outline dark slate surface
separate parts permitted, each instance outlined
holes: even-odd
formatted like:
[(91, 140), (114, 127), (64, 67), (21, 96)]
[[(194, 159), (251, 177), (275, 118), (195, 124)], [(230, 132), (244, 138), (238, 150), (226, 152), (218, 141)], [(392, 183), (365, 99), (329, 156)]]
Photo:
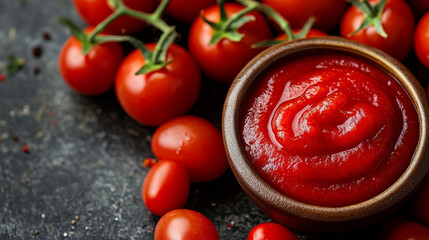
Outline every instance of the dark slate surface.
[[(17, 74), (0, 83), (0, 239), (153, 239), (153, 231), (158, 218), (145, 209), (141, 199), (141, 185), (147, 170), (140, 166), (145, 157), (151, 157), (150, 141), (154, 128), (147, 128), (136, 123), (125, 114), (117, 102), (113, 91), (98, 97), (88, 97), (79, 95), (66, 86), (57, 70), (57, 56), (62, 44), (69, 36), (68, 30), (57, 22), (57, 15), (68, 16), (80, 25), (85, 26), (75, 12), (69, 0), (29, 0), (25, 1), (0, 0), (0, 73), (5, 73), (8, 55), (13, 55), (25, 59), (25, 65)], [(222, 177), (210, 183), (194, 184), (186, 207), (201, 212), (214, 222), (222, 239), (245, 239), (252, 226), (271, 220), (255, 206), (242, 191), (231, 172), (227, 171)], [(201, 97), (191, 113), (207, 118), (220, 128), (221, 110), (227, 87), (206, 80), (203, 86)], [(422, 78), (429, 76), (416, 61), (411, 60), (410, 67)], [(24, 144), (29, 147), (29, 153), (24, 153), (21, 148)], [(379, 225), (371, 231), (378, 232)], [(303, 236), (302, 239), (317, 239)]]

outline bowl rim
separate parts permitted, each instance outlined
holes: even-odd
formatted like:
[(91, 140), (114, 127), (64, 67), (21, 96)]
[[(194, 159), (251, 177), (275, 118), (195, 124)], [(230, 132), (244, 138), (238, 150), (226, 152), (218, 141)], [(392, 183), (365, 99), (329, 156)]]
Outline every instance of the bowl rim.
[[(270, 207), (303, 219), (326, 222), (340, 222), (360, 219), (382, 213), (402, 202), (413, 193), (422, 181), (429, 168), (429, 129), (428, 125), (429, 117), (429, 106), (427, 94), (414, 76), (407, 68), (394, 58), (379, 50), (363, 44), (338, 37), (319, 37), (321, 38), (300, 39), (280, 44), (265, 50), (250, 61), (237, 76), (231, 85), (225, 100), (222, 118), (222, 132), (225, 148), (230, 166), (238, 181), (247, 194), (252, 193), (251, 198), (256, 198), (262, 201)], [(301, 202), (281, 194), (262, 179), (256, 172), (248, 161), (241, 145), (239, 130), (239, 118), (241, 103), (250, 87), (256, 80), (256, 76), (273, 64), (289, 55), (316, 49), (335, 50), (361, 57), (370, 61), (393, 76), (403, 87), (408, 94), (417, 112), (419, 124), (419, 139), (413, 156), (409, 165), (397, 181), (384, 191), (370, 199), (356, 204), (340, 207), (332, 207), (318, 206)]]

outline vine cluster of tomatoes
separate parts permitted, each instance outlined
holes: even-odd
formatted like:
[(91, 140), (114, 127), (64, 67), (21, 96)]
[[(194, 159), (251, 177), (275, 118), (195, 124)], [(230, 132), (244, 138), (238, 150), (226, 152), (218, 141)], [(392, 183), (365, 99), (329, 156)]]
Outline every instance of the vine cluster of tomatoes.
[[(421, 17), (429, 8), (429, 0), (355, 0), (329, 0), (320, 1), (308, 0), (236, 0), (239, 3), (209, 0), (73, 0), (75, 8), (89, 27), (83, 31), (67, 19), (60, 19), (71, 28), (73, 36), (66, 41), (59, 55), (59, 69), (64, 79), (71, 88), (84, 95), (100, 95), (114, 87), (118, 101), (127, 114), (142, 125), (157, 127), (152, 139), (152, 151), (158, 160), (149, 171), (142, 186), (142, 197), (145, 205), (153, 214), (162, 216), (155, 229), (155, 239), (220, 239), (215, 226), (203, 215), (195, 211), (183, 209), (188, 197), (191, 182), (203, 182), (212, 180), (223, 174), (228, 166), (220, 132), (212, 123), (198, 116), (184, 116), (192, 107), (199, 96), (202, 79), (200, 71), (213, 80), (227, 84), (231, 83), (236, 75), (247, 62), (266, 47), (298, 38), (326, 36), (339, 26), (339, 32), (342, 37), (367, 44), (383, 50), (401, 61), (405, 59), (413, 47), (422, 64), (429, 68), (429, 12)], [(415, 216), (424, 225), (409, 221), (397, 221), (390, 223), (385, 239), (408, 239), (409, 235), (429, 239), (429, 183), (426, 183), (413, 201)], [(247, 239), (297, 239), (294, 233), (282, 226), (274, 223), (263, 223), (251, 230)], [(168, 25), (164, 19), (164, 14), (172, 19), (189, 25), (187, 48), (173, 43), (178, 35), (174, 26)], [(151, 43), (144, 43), (133, 35), (150, 25), (162, 32), (159, 41)], [(125, 56), (121, 42), (130, 42), (136, 49)], [(273, 31), (279, 33), (273, 37)]]

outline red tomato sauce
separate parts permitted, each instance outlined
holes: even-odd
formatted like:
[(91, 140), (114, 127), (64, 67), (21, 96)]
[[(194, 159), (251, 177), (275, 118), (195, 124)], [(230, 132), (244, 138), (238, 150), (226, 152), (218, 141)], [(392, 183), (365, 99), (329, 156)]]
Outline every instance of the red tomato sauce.
[(337, 52), (296, 55), (273, 66), (261, 73), (258, 80), (243, 105), (240, 126), (241, 138), (247, 157), (255, 170), (267, 183), (283, 194), (299, 201), (315, 205), (335, 207), (350, 205), (367, 200), (382, 192), (395, 182), (408, 166), (414, 152), (419, 136), (418, 117), (414, 106), (406, 92), (394, 78), (373, 64), (358, 57)]

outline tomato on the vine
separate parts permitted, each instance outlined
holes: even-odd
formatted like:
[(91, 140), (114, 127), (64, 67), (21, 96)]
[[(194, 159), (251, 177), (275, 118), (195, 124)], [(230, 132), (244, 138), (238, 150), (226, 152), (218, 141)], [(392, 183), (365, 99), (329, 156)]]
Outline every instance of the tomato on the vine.
[[(72, 36), (66, 41), (62, 47), (58, 58), (59, 70), (66, 83), (73, 89), (81, 94), (90, 95), (98, 95), (106, 92), (112, 88), (115, 79), (116, 71), (120, 64), (123, 57), (123, 50), (119, 43), (112, 42), (94, 45), (88, 53), (85, 56), (82, 51), (82, 44), (76, 37)], [(91, 32), (90, 27), (85, 32)]]
[(420, 19), (417, 25), (414, 35), (414, 49), (416, 54), (420, 61), (425, 67), (429, 69), (429, 12), (428, 12)]
[(200, 117), (194, 116), (180, 116), (162, 124), (154, 133), (152, 139), (152, 150), (155, 156), (160, 159), (166, 159), (178, 162), (186, 168), (190, 176), (191, 181), (198, 182), (210, 181), (218, 177), (226, 171), (228, 164), (221, 134), (219, 130), (208, 121)]
[(216, 4), (216, 0), (197, 0), (199, 1), (191, 0), (171, 0), (167, 7), (165, 11), (166, 14), (176, 20), (186, 23), (192, 23), (195, 19), (195, 18), (199, 16), (201, 10)]
[(425, 240), (429, 239), (429, 228), (426, 227), (418, 223), (403, 219), (394, 219), (387, 222), (383, 228), (382, 236), (382, 240)]
[(184, 209), (177, 209), (169, 212), (162, 216), (155, 227), (154, 238), (156, 240), (219, 240), (219, 236), (216, 228), (212, 222), (206, 217), (200, 213), (192, 210)]
[[(402, 0), (387, 0), (381, 15), (381, 24), (387, 36), (386, 39), (378, 33), (374, 26), (370, 26), (362, 30), (351, 36), (349, 35), (357, 30), (358, 30), (367, 15), (355, 6), (348, 7), (341, 20), (340, 31), (342, 37), (369, 45), (382, 50), (401, 61), (405, 59), (412, 47), (413, 37), (415, 22), (413, 14), (410, 8), (406, 2)], [(368, 0), (370, 4), (374, 5), (380, 2), (380, 0)]]
[[(74, 5), (77, 11), (85, 22), (90, 25), (94, 26), (101, 22), (106, 18), (113, 13), (113, 8), (111, 8), (106, 0), (73, 0)], [(115, 34), (132, 34), (137, 32), (143, 29), (146, 24), (142, 21), (131, 17), (125, 16), (121, 16), (108, 25), (107, 30)], [(149, 13), (153, 11), (156, 7), (156, 0), (123, 0), (124, 4), (128, 7), (132, 9), (140, 11)]]
[(256, 226), (250, 231), (248, 235), (247, 240), (298, 240), (298, 239), (294, 233), (285, 227), (279, 224), (275, 223), (263, 223)]
[(319, 1), (311, 0), (262, 0), (263, 3), (269, 5), (285, 18), (291, 25), (294, 29), (302, 27), (311, 16), (315, 17), (316, 21), (313, 27), (326, 31), (330, 31), (338, 24), (341, 17), (347, 5), (347, 1), (343, 0), (317, 0)]
[[(257, 12), (252, 12), (248, 14), (254, 16), (255, 20), (246, 23), (237, 30), (243, 37), (239, 42), (235, 42), (228, 39), (222, 39), (218, 42), (212, 45), (209, 43), (214, 33), (213, 28), (209, 25), (199, 16), (193, 23), (189, 33), (188, 47), (193, 56), (195, 57), (203, 70), (209, 77), (217, 81), (225, 83), (231, 83), (239, 72), (251, 58), (264, 49), (260, 48), (252, 48), (252, 44), (271, 38), (271, 32), (269, 24), (261, 14)], [(218, 4), (203, 10), (202, 14), (208, 20), (215, 23), (219, 22), (220, 18), (220, 13)], [(226, 15), (229, 17), (243, 9), (244, 7), (238, 4), (232, 3), (226, 3), (225, 6)]]
[(142, 190), (142, 197), (146, 207), (154, 214), (160, 216), (174, 209), (182, 208), (186, 202), (189, 194), (190, 182), (188, 174), (185, 168), (179, 164), (175, 162), (167, 160), (162, 160), (154, 165), (147, 174), (143, 183)]
[[(156, 126), (172, 118), (183, 114), (189, 111), (198, 98), (201, 82), (201, 75), (197, 64), (187, 51), (178, 45), (171, 44), (167, 51), (166, 61), (171, 63), (160, 69), (146, 74), (136, 75), (137, 71), (144, 65), (145, 60), (140, 50), (135, 50), (126, 57), (121, 64), (117, 72), (115, 84), (116, 95), (119, 102), (127, 114), (141, 124), (151, 126)], [(147, 48), (153, 51), (156, 44), (147, 44)]]
[(428, 178), (418, 190), (416, 194), (413, 197), (412, 202), (411, 200), (413, 214), (419, 221), (427, 226), (429, 226), (429, 180)]

